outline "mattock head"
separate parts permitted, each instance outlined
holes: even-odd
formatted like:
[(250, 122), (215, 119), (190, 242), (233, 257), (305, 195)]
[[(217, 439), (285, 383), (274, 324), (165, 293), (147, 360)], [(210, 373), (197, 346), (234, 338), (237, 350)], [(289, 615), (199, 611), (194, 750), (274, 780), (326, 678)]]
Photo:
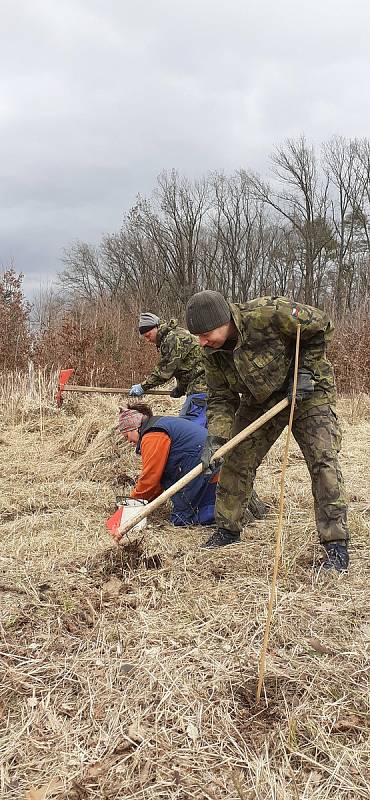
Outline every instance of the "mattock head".
[(62, 393), (65, 385), (68, 381), (71, 376), (74, 372), (74, 369), (66, 369), (60, 371), (59, 379), (58, 384), (58, 389), (55, 397), (57, 406), (59, 408), (61, 407), (63, 402)]
[(105, 524), (112, 537), (118, 541), (119, 541), (121, 537), (119, 531), (122, 519), (123, 509), (122, 507), (119, 507), (111, 517), (107, 520)]

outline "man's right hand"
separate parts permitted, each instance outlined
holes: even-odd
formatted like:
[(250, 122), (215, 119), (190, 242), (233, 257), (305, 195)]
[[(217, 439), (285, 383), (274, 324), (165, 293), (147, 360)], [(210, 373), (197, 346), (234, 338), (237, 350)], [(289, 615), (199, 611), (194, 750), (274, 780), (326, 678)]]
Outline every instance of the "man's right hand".
[[(220, 436), (208, 434), (204, 444), (203, 449), (201, 456), (201, 460), (204, 470), (210, 470), (210, 463), (213, 455), (221, 446), (227, 442), (227, 439)], [(223, 462), (222, 458), (212, 461), (211, 470), (215, 471), (221, 467)]]
[(143, 388), (141, 384), (134, 384), (130, 389), (128, 394), (130, 395), (128, 396), (141, 397), (145, 393)]

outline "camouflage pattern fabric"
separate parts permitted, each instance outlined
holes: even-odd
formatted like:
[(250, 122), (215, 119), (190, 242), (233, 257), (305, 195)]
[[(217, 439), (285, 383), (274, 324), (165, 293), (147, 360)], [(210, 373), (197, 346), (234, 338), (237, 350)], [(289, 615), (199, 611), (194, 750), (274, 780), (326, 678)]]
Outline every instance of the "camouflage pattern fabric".
[(238, 338), (233, 347), (214, 350), (204, 347), (204, 361), (208, 391), (208, 425), (210, 433), (228, 438), (240, 400), (239, 393), (252, 402), (263, 403), (282, 387), (287, 390), (289, 374), (293, 368), (297, 323), (301, 325), (300, 366), (312, 371), (315, 382), (314, 397), (299, 406), (299, 414), (309, 407), (329, 403), (335, 405), (336, 394), (333, 368), (325, 356), (326, 346), (332, 335), (333, 326), (327, 314), (307, 305), (297, 304), (285, 298), (257, 298), (244, 304), (229, 304), (233, 320), (238, 330)]
[[(315, 383), (314, 393), (296, 407), (293, 429), (294, 435), (301, 449), (310, 472), (315, 506), (316, 521), (321, 541), (346, 540), (348, 535), (342, 477), (338, 464), (338, 454), (340, 447), (340, 432), (335, 412), (336, 389), (333, 369), (326, 357), (326, 346), (333, 333), (333, 326), (327, 314), (315, 308), (294, 302), (282, 297), (263, 297), (241, 304), (229, 304), (232, 317), (238, 332), (237, 341), (228, 342), (220, 349), (204, 348), (204, 360), (208, 393), (208, 433), (229, 439), (286, 396), (290, 376), (293, 370), (297, 325), (301, 324), (301, 337), (299, 366), (312, 372)], [(217, 494), (216, 519), (218, 526), (239, 532), (243, 525), (243, 517), (251, 495), (256, 469), (288, 422), (289, 407), (264, 426), (240, 445), (225, 459)]]
[(146, 391), (169, 381), (171, 378), (175, 378), (180, 389), (185, 394), (189, 394), (206, 392), (206, 386), (203, 361), (203, 354), (196, 337), (177, 325), (177, 320), (172, 319), (169, 323), (161, 323), (158, 328), (157, 343), (157, 348), (160, 354), (160, 360), (152, 372), (142, 383), (142, 388)]
[[(338, 455), (341, 444), (341, 433), (335, 412), (330, 405), (321, 405), (309, 409), (293, 422), (292, 432), (304, 456), (311, 478), (317, 529), (321, 543), (348, 540), (347, 511), (342, 476), (338, 463)], [(216, 521), (218, 526), (234, 531), (239, 531), (243, 528), (245, 514), (252, 491), (256, 471), (268, 451), (288, 423), (289, 407), (267, 423), (248, 438), (226, 457), (221, 472), (216, 501)], [(260, 416), (272, 404), (268, 403), (262, 408), (258, 406), (251, 407), (242, 402), (238, 411), (231, 435), (234, 435)]]

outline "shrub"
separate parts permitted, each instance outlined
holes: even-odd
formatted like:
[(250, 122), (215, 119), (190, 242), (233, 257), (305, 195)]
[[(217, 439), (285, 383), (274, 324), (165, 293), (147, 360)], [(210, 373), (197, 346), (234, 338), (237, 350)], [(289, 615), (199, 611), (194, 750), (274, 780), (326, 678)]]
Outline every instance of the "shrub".
[(17, 275), (13, 269), (9, 267), (0, 277), (0, 369), (4, 371), (19, 370), (24, 370), (31, 355), (31, 337), (29, 329), (29, 319), (31, 308), (30, 304), (25, 300), (22, 290), (22, 282), (23, 278), (22, 274)]
[(80, 384), (129, 386), (133, 382), (141, 380), (154, 364), (157, 357), (156, 349), (141, 339), (138, 332), (138, 312), (136, 308), (124, 309), (120, 303), (109, 301), (101, 301), (97, 303), (80, 304), (63, 313), (60, 318), (42, 332), (36, 350), (36, 358), (40, 366), (67, 368), (75, 368), (74, 380)]
[(344, 318), (337, 324), (335, 334), (328, 354), (335, 370), (338, 392), (342, 394), (357, 394), (361, 392), (370, 393), (370, 322), (365, 312), (358, 312)]

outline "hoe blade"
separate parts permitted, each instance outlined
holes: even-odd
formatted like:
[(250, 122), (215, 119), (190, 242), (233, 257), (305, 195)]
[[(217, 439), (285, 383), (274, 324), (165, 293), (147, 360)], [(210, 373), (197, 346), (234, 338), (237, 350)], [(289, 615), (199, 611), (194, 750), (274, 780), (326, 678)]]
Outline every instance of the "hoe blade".
[(123, 510), (122, 506), (116, 510), (116, 511), (106, 522), (105, 524), (107, 528), (112, 534), (116, 534), (119, 530), (121, 522)]

